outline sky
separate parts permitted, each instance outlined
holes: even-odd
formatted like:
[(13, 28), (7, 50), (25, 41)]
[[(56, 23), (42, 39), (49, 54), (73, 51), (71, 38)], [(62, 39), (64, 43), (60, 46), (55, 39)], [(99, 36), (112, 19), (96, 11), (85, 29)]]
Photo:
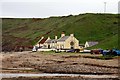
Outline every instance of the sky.
[(0, 17), (4, 17), (21, 18), (44, 18), (52, 16), (65, 16), (69, 15), (73, 14), (71, 15), (76, 15), (86, 13), (104, 13), (104, 2), (106, 2), (106, 13), (108, 13), (117, 14), (118, 12), (118, 4), (119, 0), (0, 0)]

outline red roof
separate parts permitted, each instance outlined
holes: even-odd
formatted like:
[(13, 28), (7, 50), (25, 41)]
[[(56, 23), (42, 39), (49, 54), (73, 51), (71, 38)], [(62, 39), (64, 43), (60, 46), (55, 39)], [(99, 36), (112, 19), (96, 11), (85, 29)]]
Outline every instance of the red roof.
[(39, 43), (39, 44), (43, 44), (47, 39), (48, 38), (43, 38)]

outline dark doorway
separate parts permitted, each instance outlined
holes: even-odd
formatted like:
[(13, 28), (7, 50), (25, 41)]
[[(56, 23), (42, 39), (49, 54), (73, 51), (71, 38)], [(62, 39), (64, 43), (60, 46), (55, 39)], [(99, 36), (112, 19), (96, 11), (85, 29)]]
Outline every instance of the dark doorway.
[(50, 49), (50, 45), (48, 45), (48, 49)]
[(73, 45), (72, 47), (71, 45), (71, 49), (74, 49)]

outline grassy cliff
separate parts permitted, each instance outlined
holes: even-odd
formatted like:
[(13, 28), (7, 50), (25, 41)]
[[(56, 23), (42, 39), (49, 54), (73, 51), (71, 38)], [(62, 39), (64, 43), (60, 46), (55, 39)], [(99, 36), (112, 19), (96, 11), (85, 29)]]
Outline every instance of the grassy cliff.
[(2, 23), (3, 43), (3, 47), (7, 46), (24, 45), (24, 46), (29, 45), (33, 45), (39, 40), (41, 36), (49, 36), (52, 38), (54, 38), (55, 35), (60, 36), (61, 32), (64, 31), (65, 31), (66, 35), (68, 35), (72, 33), (74, 33), (75, 37), (81, 42), (79, 43), (84, 43), (87, 41), (98, 41), (101, 43), (94, 47), (95, 48), (113, 48), (113, 47), (117, 48), (117, 44), (118, 28), (118, 15), (116, 14), (81, 14), (79, 15), (73, 15), (57, 17), (44, 18), (40, 19), (42, 18), (4, 18), (2, 19), (3, 25)]

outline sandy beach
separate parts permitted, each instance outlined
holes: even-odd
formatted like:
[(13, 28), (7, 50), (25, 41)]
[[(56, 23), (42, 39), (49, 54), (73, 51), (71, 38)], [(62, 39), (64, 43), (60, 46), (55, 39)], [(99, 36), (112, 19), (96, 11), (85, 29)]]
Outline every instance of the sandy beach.
[[(63, 53), (45, 52), (36, 52), (26, 51), (24, 52), (16, 52), (0, 53), (0, 56), (2, 60), (2, 65), (1, 70), (2, 68), (2, 73), (31, 73), (35, 74), (40, 73), (53, 73), (70, 74), (83, 74), (100, 75), (113, 75), (117, 76), (118, 74), (118, 59), (119, 57), (112, 59), (108, 60), (96, 59), (91, 58), (91, 56), (102, 56), (100, 55), (93, 55), (86, 53), (87, 54), (79, 53)], [(27, 78), (25, 78), (21, 80), (25, 80)], [(26, 80), (32, 80), (30, 78)], [(76, 79), (71, 79), (73, 80), (78, 80)], [(6, 80), (4, 77), (3, 80)], [(6, 78), (9, 80), (12, 80), (10, 79)], [(63, 80), (65, 79), (61, 79), (59, 80)], [(15, 80), (17, 79), (12, 79)], [(57, 80), (59, 79), (54, 79)], [(69, 78), (71, 77), (67, 77)], [(81, 78), (80, 76), (79, 78)], [(105, 78), (104, 76), (103, 78)], [(35, 80), (37, 80), (36, 78)], [(41, 78), (40, 80), (42, 80)], [(48, 78), (47, 80), (49, 80)], [(67, 80), (66, 78), (65, 80)]]

